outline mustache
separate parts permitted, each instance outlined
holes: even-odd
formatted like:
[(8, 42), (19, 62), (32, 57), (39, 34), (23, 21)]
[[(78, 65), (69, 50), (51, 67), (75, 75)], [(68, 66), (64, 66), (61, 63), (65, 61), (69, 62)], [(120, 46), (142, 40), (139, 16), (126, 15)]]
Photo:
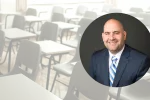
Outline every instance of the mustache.
[(117, 42), (119, 41), (115, 39), (113, 40), (109, 40), (105, 41), (109, 43), (110, 42)]

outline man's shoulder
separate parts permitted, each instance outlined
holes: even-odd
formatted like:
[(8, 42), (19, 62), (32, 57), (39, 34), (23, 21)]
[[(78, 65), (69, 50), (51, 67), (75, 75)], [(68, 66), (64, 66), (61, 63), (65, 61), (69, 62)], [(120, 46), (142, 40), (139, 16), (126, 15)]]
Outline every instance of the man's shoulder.
[(138, 58), (142, 59), (140, 58), (144, 58), (149, 57), (147, 55), (140, 51), (131, 47), (127, 45), (128, 48), (130, 48), (130, 56)]
[(95, 57), (102, 57), (106, 54), (108, 50), (105, 48), (94, 52), (93, 55)]

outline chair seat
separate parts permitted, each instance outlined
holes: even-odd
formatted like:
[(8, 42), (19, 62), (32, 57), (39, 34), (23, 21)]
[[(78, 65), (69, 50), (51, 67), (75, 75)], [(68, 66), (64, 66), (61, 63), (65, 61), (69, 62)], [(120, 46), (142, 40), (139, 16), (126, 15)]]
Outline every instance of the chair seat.
[[(131, 85), (124, 87), (121, 88), (121, 94), (119, 100), (150, 100), (150, 97), (149, 92), (150, 94), (149, 86), (150, 86), (148, 81), (140, 80), (139, 81)], [(117, 91), (118, 93), (117, 88), (113, 88), (111, 89), (110, 89), (109, 93), (111, 97), (116, 98), (117, 93)]]
[(76, 48), (78, 44), (78, 41), (76, 40), (69, 40), (67, 41), (63, 41), (62, 45), (63, 44), (74, 48)]
[(69, 63), (70, 64), (66, 63), (68, 64), (58, 64), (53, 66), (53, 69), (59, 73), (67, 76), (71, 76), (74, 65), (73, 65)]
[(71, 29), (68, 31), (72, 32), (77, 33), (78, 29), (79, 28), (73, 28), (75, 29)]

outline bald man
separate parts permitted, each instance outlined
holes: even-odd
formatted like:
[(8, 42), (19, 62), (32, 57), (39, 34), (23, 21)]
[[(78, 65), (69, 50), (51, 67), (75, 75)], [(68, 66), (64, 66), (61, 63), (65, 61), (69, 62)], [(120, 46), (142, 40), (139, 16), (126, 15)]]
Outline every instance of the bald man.
[(104, 25), (104, 29), (102, 34), (102, 38), (105, 46), (106, 48), (102, 50), (98, 51), (94, 53), (93, 54), (91, 58), (90, 71), (89, 73), (92, 78), (96, 81), (104, 85), (114, 87), (120, 87), (129, 85), (139, 80), (148, 70), (150, 66), (150, 59), (144, 54), (136, 50), (125, 44), (125, 42), (127, 34), (123, 27), (122, 23), (115, 19), (109, 19)]

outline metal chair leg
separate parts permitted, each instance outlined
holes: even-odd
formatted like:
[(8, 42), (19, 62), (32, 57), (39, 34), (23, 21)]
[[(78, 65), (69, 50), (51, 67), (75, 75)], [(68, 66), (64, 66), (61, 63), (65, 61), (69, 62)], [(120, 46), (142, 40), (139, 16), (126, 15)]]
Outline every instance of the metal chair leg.
[(59, 57), (59, 61), (58, 62), (60, 63), (62, 56), (62, 54), (60, 54)]
[(52, 92), (56, 79), (56, 78), (58, 75), (58, 73), (56, 72), (52, 85), (50, 92)]
[(70, 32), (70, 36), (69, 39), (71, 39), (71, 37), (73, 33), (74, 32)]
[(14, 50), (13, 46), (11, 47), (14, 54), (15, 54), (15, 50)]

